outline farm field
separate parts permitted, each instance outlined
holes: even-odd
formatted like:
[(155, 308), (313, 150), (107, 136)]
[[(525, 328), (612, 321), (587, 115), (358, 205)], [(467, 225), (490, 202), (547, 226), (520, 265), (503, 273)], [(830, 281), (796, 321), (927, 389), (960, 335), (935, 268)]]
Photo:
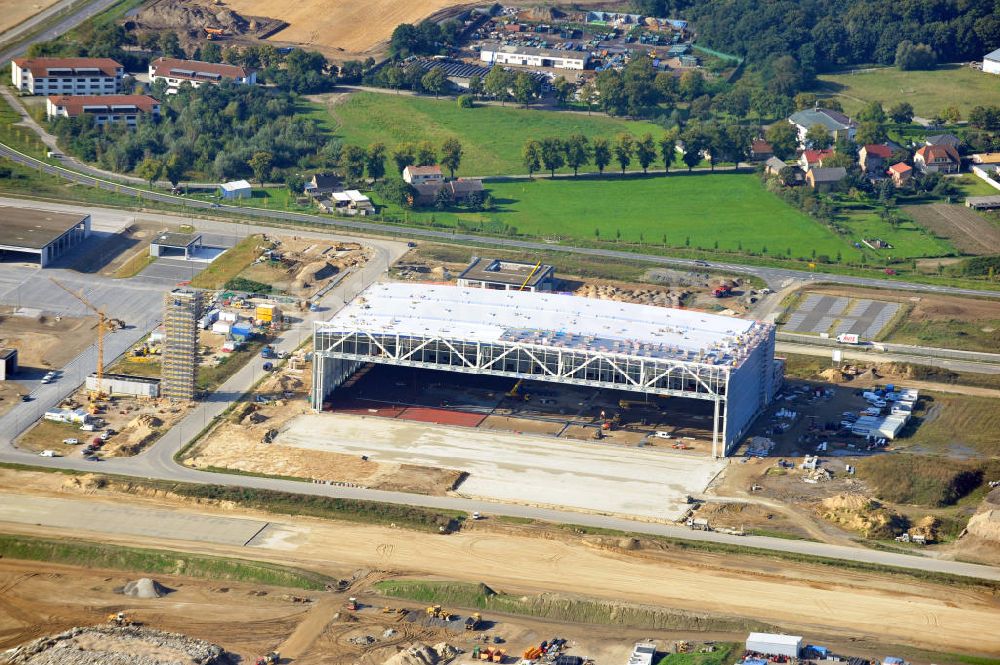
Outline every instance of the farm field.
[(922, 226), (940, 237), (948, 238), (955, 247), (965, 253), (977, 255), (1000, 253), (1000, 226), (967, 207), (955, 204), (926, 204), (904, 207), (902, 211)]
[[(519, 233), (549, 238), (588, 240), (596, 239), (648, 244), (653, 248), (665, 244), (675, 247), (761, 252), (766, 245), (771, 256), (801, 258), (823, 255), (833, 258), (840, 252), (844, 260), (854, 258), (853, 233), (844, 238), (765, 191), (754, 174), (703, 173), (578, 180), (537, 178), (532, 181), (491, 182), (486, 184), (498, 208), (488, 213), (458, 212), (407, 212), (408, 220), (450, 226), (461, 224), (467, 228), (502, 234), (507, 226)], [(874, 215), (844, 224), (861, 237), (889, 237), (901, 247), (893, 256), (949, 251), (943, 243), (917, 230), (908, 231), (902, 224), (897, 231)], [(400, 215), (398, 208), (388, 213)]]
[(57, 0), (0, 0), (0, 33), (16, 26), (25, 20), (37, 14), (55, 4)]
[(976, 105), (1000, 105), (1000, 86), (995, 78), (965, 66), (957, 65), (943, 65), (932, 71), (903, 71), (890, 67), (873, 69), (853, 74), (821, 75), (816, 92), (835, 94), (848, 114), (854, 114), (870, 101), (879, 100), (887, 107), (898, 101), (910, 102), (918, 116), (929, 117), (951, 105), (956, 105), (964, 116)]
[[(299, 44), (322, 52), (338, 60), (356, 57), (381, 54), (394, 29), (401, 23), (415, 24), (429, 17), (440, 19), (457, 13), (462, 8), (476, 7), (475, 3), (452, 0), (371, 0), (363, 2), (316, 0), (276, 3), (271, 0), (225, 0), (226, 6), (240, 14), (272, 17), (287, 22), (289, 26), (274, 35), (272, 41)], [(567, 0), (549, 0), (548, 5), (572, 4)]]
[(579, 132), (591, 138), (602, 137), (612, 139), (621, 132), (629, 132), (636, 136), (650, 132), (656, 137), (662, 136), (663, 129), (650, 123), (581, 114), (519, 109), (512, 105), (506, 107), (482, 106), (472, 109), (460, 109), (455, 101), (393, 94), (364, 92), (349, 95), (342, 103), (339, 97), (324, 96), (305, 110), (331, 133), (342, 139), (343, 143), (364, 146), (377, 142), (385, 143), (391, 151), (396, 144), (428, 140), (438, 147), (448, 138), (457, 138), (465, 149), (458, 176), (477, 176), (519, 174), (526, 173), (520, 156), (526, 138), (563, 137)]

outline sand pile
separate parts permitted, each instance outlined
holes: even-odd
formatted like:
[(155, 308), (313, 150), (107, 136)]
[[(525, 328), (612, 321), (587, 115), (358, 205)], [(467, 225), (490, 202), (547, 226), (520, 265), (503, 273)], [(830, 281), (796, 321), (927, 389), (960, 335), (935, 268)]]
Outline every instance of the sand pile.
[(588, 283), (578, 289), (573, 295), (591, 298), (641, 304), (669, 307), (675, 307), (679, 306), (684, 295), (684, 292), (674, 292), (658, 289), (630, 289), (617, 287), (609, 284), (598, 284)]
[(442, 642), (431, 647), (421, 643), (414, 644), (396, 654), (385, 661), (383, 665), (440, 665), (449, 661), (459, 654), (460, 650), (450, 644)]
[(127, 583), (118, 591), (124, 595), (134, 597), (148, 599), (162, 597), (171, 591), (157, 582), (149, 578), (141, 578)]
[(900, 533), (904, 526), (902, 518), (884, 507), (879, 502), (860, 494), (831, 496), (823, 500), (820, 505), (820, 512), (823, 518), (857, 532), (867, 538), (876, 537), (892, 537)]
[(966, 528), (969, 534), (998, 545), (1000, 545), (1000, 509), (993, 508), (982, 511), (973, 516), (969, 521)]

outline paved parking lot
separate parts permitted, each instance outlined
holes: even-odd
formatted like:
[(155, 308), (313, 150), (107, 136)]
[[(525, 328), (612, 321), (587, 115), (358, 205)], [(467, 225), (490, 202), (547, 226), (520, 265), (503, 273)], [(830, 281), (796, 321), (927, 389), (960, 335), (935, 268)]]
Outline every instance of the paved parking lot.
[(788, 332), (811, 333), (828, 333), (835, 336), (844, 333), (858, 334), (864, 339), (873, 339), (900, 309), (898, 303), (824, 295), (812, 293), (806, 296), (784, 324), (783, 329)]
[(197, 274), (203, 270), (226, 249), (235, 245), (238, 240), (235, 236), (212, 234), (202, 234), (204, 249), (190, 259), (185, 259), (181, 257), (162, 257), (158, 258), (137, 276), (133, 281), (170, 288), (180, 282), (192, 280)]
[(424, 423), (323, 413), (303, 415), (291, 421), (277, 439), (278, 444), (368, 457), (376, 462), (425, 466), (462, 470), (470, 474), (457, 490), (459, 495), (523, 504), (554, 506), (664, 520), (676, 520), (686, 512), (686, 496), (701, 493), (725, 463), (697, 453), (648, 449), (475, 429), (438, 426)]

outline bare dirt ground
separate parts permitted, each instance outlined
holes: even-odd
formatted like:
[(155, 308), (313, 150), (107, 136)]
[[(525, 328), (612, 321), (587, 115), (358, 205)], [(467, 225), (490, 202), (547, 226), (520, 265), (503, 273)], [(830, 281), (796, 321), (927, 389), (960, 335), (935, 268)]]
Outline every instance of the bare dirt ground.
[(0, 0), (0, 33), (17, 25), (23, 21), (39, 13), (57, 2), (57, 0)]
[[(248, 548), (99, 533), (104, 541), (260, 558), (309, 568), (333, 575), (377, 565), (383, 577), (402, 570), (409, 577), (484, 582), (495, 590), (518, 594), (548, 591), (678, 608), (688, 611), (752, 617), (780, 625), (782, 629), (834, 640), (906, 644), (943, 650), (1000, 655), (1000, 639), (993, 629), (1000, 616), (1000, 601), (989, 592), (968, 587), (945, 587), (930, 583), (786, 561), (688, 551), (644, 539), (625, 548), (614, 537), (582, 536), (567, 530), (545, 527), (524, 527), (489, 518), (448, 537), (396, 529), (283, 516), (283, 520), (297, 528), (298, 535), (275, 544), (266, 542)], [(233, 514), (232, 507), (178, 501), (162, 496), (120, 494), (113, 490), (89, 490), (84, 494), (71, 490), (77, 501), (99, 500), (111, 512), (126, 496), (130, 510), (165, 504), (177, 513)], [(184, 613), (190, 623), (180, 631), (233, 648), (232, 641), (201, 632), (209, 625), (227, 624), (245, 640), (262, 638), (251, 621), (242, 626), (226, 620), (225, 609)], [(19, 491), (59, 494), (65, 479), (43, 474), (17, 474)], [(54, 534), (61, 531), (26, 524), (4, 526), (7, 531)], [(66, 585), (53, 584), (47, 597), (65, 604)], [(240, 612), (254, 609), (258, 601), (239, 592)], [(122, 609), (116, 604), (96, 599), (82, 601), (106, 609)], [(11, 471), (0, 471), (7, 487)]]
[(239, 276), (272, 285), (275, 290), (297, 297), (307, 298), (346, 270), (362, 264), (369, 259), (370, 252), (357, 243), (330, 243), (294, 237), (278, 237), (275, 251), (282, 258), (275, 260), (259, 260), (241, 272)]
[(94, 243), (90, 250), (74, 255), (69, 267), (80, 272), (90, 273), (95, 272), (112, 277), (125, 263), (139, 255), (148, 253), (149, 242), (159, 232), (165, 230), (164, 224), (150, 222), (142, 222), (132, 224), (98, 243)]
[(27, 394), (27, 390), (19, 384), (11, 380), (0, 382), (0, 417), (12, 408), (20, 401), (21, 395)]
[(187, 458), (187, 463), (196, 468), (224, 468), (256, 473), (348, 483), (379, 489), (441, 495), (454, 487), (461, 477), (461, 473), (453, 470), (405, 464), (377, 462), (363, 459), (359, 456), (264, 442), (265, 434), (283, 430), (291, 419), (311, 411), (307, 399), (311, 385), (311, 373), (305, 364), (294, 363), (297, 369), (290, 369), (291, 364), (276, 372), (260, 385), (251, 398), (203, 439)]
[(65, 317), (38, 315), (23, 315), (15, 313), (13, 307), (0, 308), (0, 347), (10, 347), (18, 349), (20, 371), (35, 373), (40, 376), (50, 369), (61, 367), (80, 353), (96, 339), (96, 317)]
[(968, 254), (991, 254), (1000, 252), (1000, 225), (995, 224), (969, 208), (955, 204), (928, 204), (904, 207), (903, 211), (914, 219), (917, 223), (935, 234), (949, 239), (956, 248)]

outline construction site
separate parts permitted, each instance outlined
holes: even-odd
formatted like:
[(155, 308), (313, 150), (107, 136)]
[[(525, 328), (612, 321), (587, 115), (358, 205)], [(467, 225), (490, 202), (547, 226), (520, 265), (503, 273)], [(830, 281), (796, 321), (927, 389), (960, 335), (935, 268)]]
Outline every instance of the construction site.
[[(545, 524), (523, 524), (491, 517), (469, 520), (448, 537), (391, 525), (380, 526), (263, 512), (221, 501), (185, 499), (160, 487), (101, 477), (18, 472), (15, 491), (8, 470), (2, 470), (6, 553), (12, 541), (37, 544), (75, 527), (74, 537), (99, 539), (101, 548), (169, 548), (175, 571), (147, 576), (103, 566), (95, 551), (76, 564), (0, 559), (0, 649), (47, 637), (47, 657), (57, 657), (60, 643), (76, 639), (75, 655), (101, 654), (79, 663), (108, 663), (115, 652), (147, 657), (151, 645), (204, 649), (214, 645), (253, 664), (273, 653), (284, 662), (437, 665), (450, 662), (555, 663), (560, 655), (598, 663), (627, 663), (634, 643), (652, 638), (658, 655), (724, 648), (735, 663), (748, 631), (796, 631), (838, 653), (867, 659), (894, 652), (917, 664), (958, 662), (920, 648), (952, 649), (987, 655), (1000, 648), (988, 635), (996, 610), (990, 589), (975, 585), (945, 587), (936, 582), (794, 561), (680, 549), (665, 540), (582, 533)], [(217, 577), (234, 558), (248, 564), (269, 565), (266, 580), (287, 579), (285, 586), (261, 580)], [(63, 548), (90, 547), (87, 540), (63, 540)], [(765, 620), (758, 619), (760, 602), (775, 608)], [(841, 608), (836, 614), (815, 611), (819, 604)], [(413, 601), (414, 594), (441, 596), (437, 600)], [(198, 552), (212, 555), (211, 573)], [(940, 630), (926, 631), (927, 620), (936, 621)], [(143, 550), (151, 563), (156, 550)]]

